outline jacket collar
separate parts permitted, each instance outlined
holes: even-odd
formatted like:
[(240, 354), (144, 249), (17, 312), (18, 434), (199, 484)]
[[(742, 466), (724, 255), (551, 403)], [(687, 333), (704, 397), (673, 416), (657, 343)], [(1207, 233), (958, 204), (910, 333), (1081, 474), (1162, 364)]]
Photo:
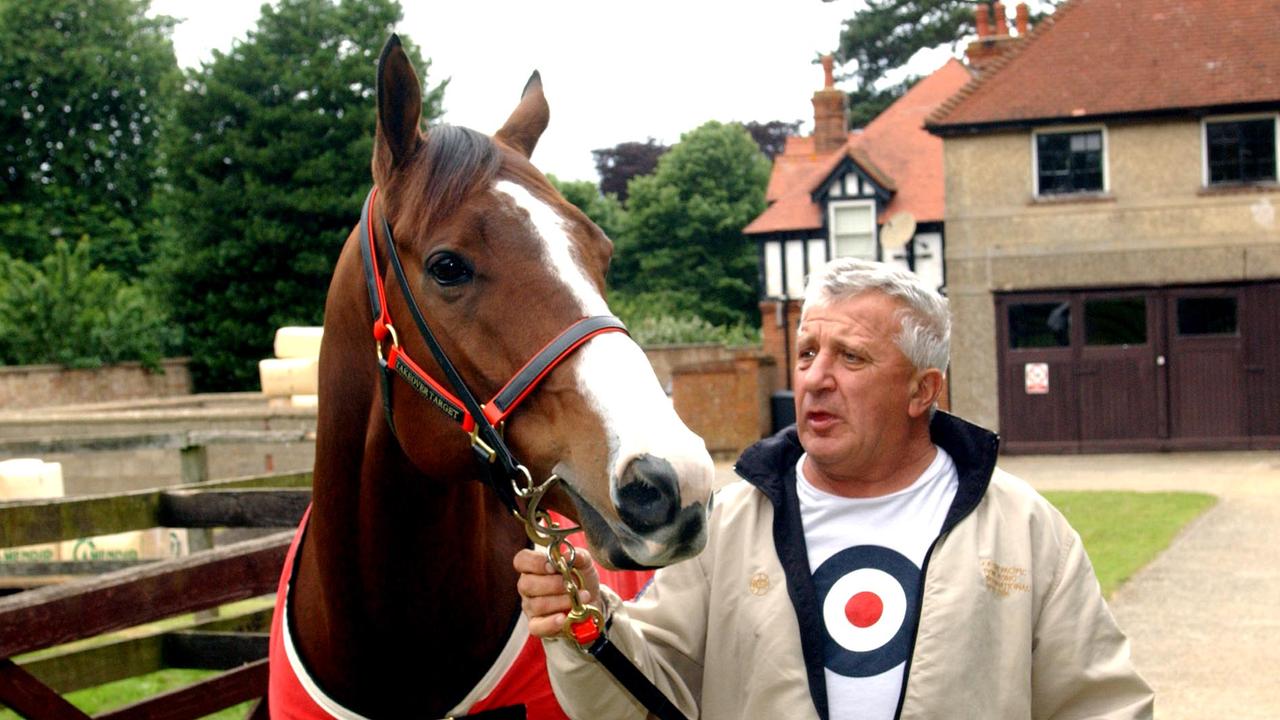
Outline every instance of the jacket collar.
[[(941, 529), (945, 533), (976, 507), (985, 492), (995, 468), (1000, 440), (996, 434), (939, 409), (930, 423), (931, 442), (947, 451), (955, 461), (960, 487)], [(799, 442), (796, 428), (794, 424), (756, 443), (743, 452), (735, 466), (735, 471), (748, 482), (760, 489), (777, 508), (784, 504), (788, 486), (795, 481), (794, 468), (804, 451)]]

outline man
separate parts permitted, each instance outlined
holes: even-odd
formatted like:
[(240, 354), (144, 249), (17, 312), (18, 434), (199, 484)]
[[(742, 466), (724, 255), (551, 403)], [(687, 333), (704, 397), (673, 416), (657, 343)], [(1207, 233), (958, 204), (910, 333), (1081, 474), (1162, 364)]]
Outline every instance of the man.
[[(817, 270), (806, 291), (798, 337), (794, 381), (797, 424), (745, 450), (735, 469), (744, 480), (725, 486), (715, 498), (708, 545), (699, 557), (659, 570), (651, 587), (635, 601), (623, 604), (585, 568), (586, 594), (595, 602), (601, 593), (610, 619), (609, 636), (686, 714), (706, 718), (1151, 718), (1153, 693), (1130, 664), (1128, 644), (1107, 608), (1079, 536), (1056, 510), (1025, 483), (996, 468), (997, 436), (935, 408), (948, 362), (950, 327), (947, 302), (912, 275), (879, 263), (842, 259)], [(571, 716), (585, 718), (642, 718), (645, 712), (597, 665), (563, 640), (546, 641), (554, 692)], [(558, 633), (569, 605), (558, 576), (551, 575), (542, 554), (525, 550), (515, 559), (531, 631), (550, 639)]]

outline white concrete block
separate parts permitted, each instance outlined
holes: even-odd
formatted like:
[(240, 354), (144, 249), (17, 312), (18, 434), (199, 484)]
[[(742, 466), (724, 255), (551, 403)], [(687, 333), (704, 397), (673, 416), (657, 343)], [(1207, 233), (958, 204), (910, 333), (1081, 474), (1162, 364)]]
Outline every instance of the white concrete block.
[(61, 463), (49, 463), (37, 458), (16, 458), (0, 462), (0, 500), (55, 498), (64, 496), (64, 488)]
[(318, 357), (323, 333), (323, 327), (291, 327), (280, 327), (276, 332), (274, 342), (274, 353), (276, 358), (291, 358)]
[(260, 380), (263, 393), (268, 396), (285, 396), (301, 394), (316, 394), (318, 387), (318, 357), (302, 357), (300, 358), (272, 358), (259, 361)]

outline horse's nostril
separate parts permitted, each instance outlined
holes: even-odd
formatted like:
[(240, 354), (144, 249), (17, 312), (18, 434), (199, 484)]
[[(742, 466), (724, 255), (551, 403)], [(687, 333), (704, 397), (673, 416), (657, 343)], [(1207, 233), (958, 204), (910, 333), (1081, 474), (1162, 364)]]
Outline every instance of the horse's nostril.
[(616, 496), (617, 511), (621, 519), (634, 530), (641, 533), (646, 533), (671, 524), (680, 506), (680, 493), (676, 471), (668, 461), (643, 454), (629, 461), (619, 480)]

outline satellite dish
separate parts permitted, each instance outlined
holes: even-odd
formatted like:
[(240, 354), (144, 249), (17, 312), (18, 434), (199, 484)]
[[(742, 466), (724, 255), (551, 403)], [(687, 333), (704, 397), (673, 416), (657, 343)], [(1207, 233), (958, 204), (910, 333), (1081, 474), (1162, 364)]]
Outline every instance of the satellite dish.
[(917, 224), (913, 215), (908, 212), (902, 211), (888, 218), (881, 228), (879, 237), (882, 248), (886, 250), (894, 250), (904, 247), (914, 236)]

